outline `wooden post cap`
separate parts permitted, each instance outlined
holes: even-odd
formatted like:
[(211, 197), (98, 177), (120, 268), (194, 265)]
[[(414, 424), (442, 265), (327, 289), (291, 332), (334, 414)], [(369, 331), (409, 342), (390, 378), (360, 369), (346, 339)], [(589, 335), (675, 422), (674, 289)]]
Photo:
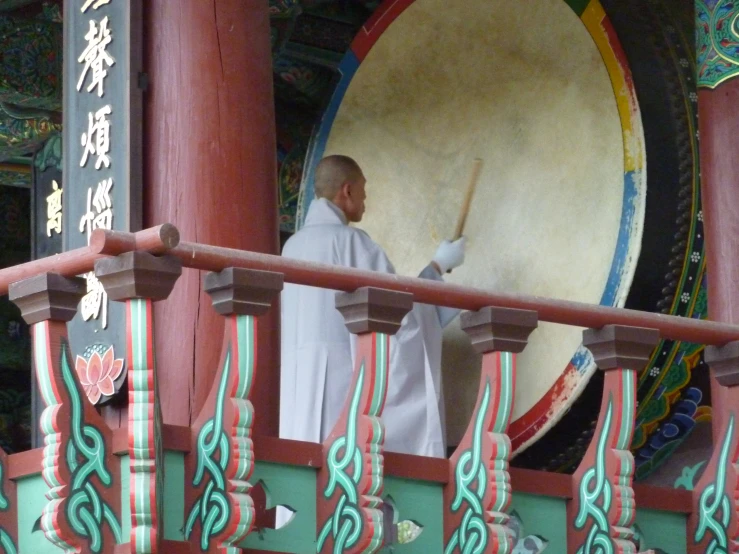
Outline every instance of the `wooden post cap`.
[(600, 329), (586, 329), (583, 333), (583, 345), (590, 350), (598, 367), (602, 370), (608, 370), (618, 368), (640, 370), (646, 365), (653, 350), (660, 340), (659, 330), (646, 328), (617, 325), (608, 325)]
[(518, 353), (522, 352), (526, 346), (530, 334), (538, 325), (538, 315), (536, 311), (494, 307), (486, 307), (476, 312), (463, 312), (460, 317), (461, 327), (471, 339), (473, 347), (478, 353), (483, 353), (495, 351)]
[(135, 298), (144, 298), (156, 301), (166, 299), (170, 294), (177, 280), (182, 272), (182, 264), (180, 260), (171, 256), (158, 257), (143, 251), (132, 251), (114, 257), (98, 259), (95, 263), (95, 274), (103, 285), (109, 298), (116, 301), (122, 301)]
[(739, 341), (734, 341), (720, 347), (712, 346), (706, 346), (704, 356), (704, 360), (710, 366), (717, 381), (721, 385), (730, 387), (739, 385)]
[(222, 315), (247, 315), (258, 316), (266, 313), (283, 288), (284, 275), (279, 273), (231, 267), (217, 273), (212, 271), (205, 276), (204, 289), (210, 296), (215, 310)]
[(45, 273), (11, 284), (9, 288), (9, 299), (18, 306), (25, 321), (30, 325), (47, 320), (67, 322), (73, 319), (76, 313), (79, 302), (86, 292), (86, 285), (85, 280), (77, 277), (68, 278), (56, 273)]
[(358, 334), (372, 332), (377, 332), (392, 335), (396, 333), (400, 327), (402, 320), (413, 307), (413, 294), (370, 287), (364, 287), (350, 293), (340, 292), (336, 294), (336, 307), (345, 319), (346, 326), (351, 333)]

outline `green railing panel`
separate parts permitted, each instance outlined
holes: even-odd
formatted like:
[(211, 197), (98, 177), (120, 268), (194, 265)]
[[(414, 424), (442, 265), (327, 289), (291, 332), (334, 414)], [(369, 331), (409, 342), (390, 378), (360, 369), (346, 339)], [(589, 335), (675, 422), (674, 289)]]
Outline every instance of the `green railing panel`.
[(184, 541), (185, 511), (185, 490), (183, 485), (185, 481), (185, 454), (180, 452), (164, 452), (164, 458), (165, 474), (164, 472), (163, 513), (164, 524), (163, 535), (164, 540)]
[(517, 511), (523, 525), (523, 536), (538, 535), (548, 541), (546, 552), (559, 553), (567, 553), (567, 524), (566, 503), (565, 499), (519, 493), (513, 492), (511, 511)]
[(443, 485), (434, 483), (397, 478), (386, 476), (383, 497), (390, 496), (396, 511), (396, 518), (398, 522), (409, 520), (421, 526), (423, 530), (417, 538), (408, 544), (397, 544), (385, 548), (380, 552), (398, 554), (426, 554), (432, 552), (439, 552), (443, 544)]
[(240, 544), (241, 547), (267, 551), (288, 552), (295, 554), (314, 554), (316, 550), (316, 470), (312, 469), (269, 463), (258, 463), (250, 480), (253, 485), (262, 480), (268, 499), (268, 508), (278, 505), (286, 505), (296, 512), (292, 520), (280, 530), (266, 529), (254, 529), (244, 542)]
[(58, 554), (64, 552), (48, 541), (41, 530), (32, 531), (36, 522), (40, 517), (47, 500), (45, 495), (49, 488), (40, 474), (17, 480), (19, 539), (19, 553), (48, 554)]
[(638, 527), (642, 537), (641, 551), (651, 548), (659, 548), (670, 554), (681, 554), (687, 552), (687, 514), (645, 509), (641, 509), (637, 507), (635, 523)]

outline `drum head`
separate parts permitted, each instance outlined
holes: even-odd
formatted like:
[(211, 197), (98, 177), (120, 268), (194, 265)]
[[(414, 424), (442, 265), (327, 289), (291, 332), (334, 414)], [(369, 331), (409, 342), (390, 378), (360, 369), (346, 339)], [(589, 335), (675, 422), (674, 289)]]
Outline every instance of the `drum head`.
[[(540, 0), (525, 7), (502, 0), (402, 0), (383, 4), (357, 38), (342, 64), (342, 78), (312, 146), (301, 206), (303, 214), (313, 196), (311, 170), (322, 156), (339, 152), (357, 159), (367, 178), (367, 210), (361, 225), (385, 250), (400, 274), (415, 275), (429, 262), (439, 241), (452, 235), (475, 156), (485, 161), (465, 230), (468, 246), (465, 264), (445, 279), (494, 291), (515, 292), (621, 307), (629, 290), (640, 248), (645, 199), (644, 146), (639, 111), (627, 68), (599, 3), (591, 1), (584, 12), (579, 1)], [(590, 354), (581, 345), (581, 329), (542, 323), (519, 358), (513, 423), (509, 435), (519, 451), (551, 427), (580, 393), (595, 369)], [(454, 445), (464, 433), (476, 400), (480, 361), (456, 321), (445, 331), (443, 365), (449, 443)]]

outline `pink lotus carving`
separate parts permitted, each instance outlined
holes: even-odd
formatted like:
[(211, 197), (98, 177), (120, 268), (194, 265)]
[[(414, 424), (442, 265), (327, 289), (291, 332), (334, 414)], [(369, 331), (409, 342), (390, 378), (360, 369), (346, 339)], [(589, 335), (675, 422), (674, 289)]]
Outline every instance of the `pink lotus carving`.
[(80, 382), (83, 387), (88, 398), (92, 404), (97, 404), (102, 395), (111, 396), (115, 393), (114, 381), (121, 375), (123, 368), (123, 359), (115, 359), (113, 347), (111, 345), (102, 356), (95, 350), (88, 361), (81, 356), (77, 355), (75, 367)]

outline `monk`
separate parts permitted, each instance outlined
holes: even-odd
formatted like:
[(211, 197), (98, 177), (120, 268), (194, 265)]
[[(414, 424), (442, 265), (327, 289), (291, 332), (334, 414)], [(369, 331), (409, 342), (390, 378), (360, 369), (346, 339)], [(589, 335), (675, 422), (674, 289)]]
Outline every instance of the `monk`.
[[(325, 441), (335, 425), (346, 401), (352, 380), (356, 339), (347, 330), (342, 316), (335, 307), (335, 291), (299, 285), (286, 284), (281, 296), (281, 387), (280, 438), (317, 442)], [(457, 314), (455, 310), (416, 303), (390, 342), (390, 361), (387, 398), (382, 418), (386, 426), (385, 447), (388, 451), (436, 457), (445, 457), (445, 430), (440, 366), (442, 330)], [(348, 156), (332, 155), (321, 160), (315, 171), (315, 199), (309, 207), (303, 228), (286, 242), (282, 255), (288, 258), (394, 274), (394, 268), (381, 247), (372, 240), (366, 232), (348, 224), (360, 222), (365, 211), (366, 180), (360, 166)], [(461, 265), (464, 261), (465, 237), (453, 242), (443, 240), (428, 266), (421, 272), (420, 277), (440, 281), (444, 273)]]

